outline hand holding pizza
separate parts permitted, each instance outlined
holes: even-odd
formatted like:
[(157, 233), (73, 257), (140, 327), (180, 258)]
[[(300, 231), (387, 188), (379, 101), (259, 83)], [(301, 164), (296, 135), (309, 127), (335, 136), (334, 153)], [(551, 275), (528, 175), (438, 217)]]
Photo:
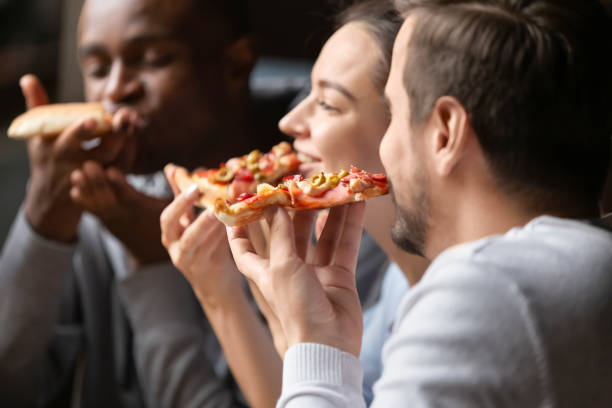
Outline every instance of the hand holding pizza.
[(257, 285), (271, 310), (279, 320), (288, 347), (301, 342), (312, 342), (330, 345), (358, 356), (361, 344), (362, 316), (354, 276), (363, 223), (365, 206), (362, 202), (332, 208), (311, 260), (306, 255), (312, 231), (312, 223), (301, 222), (299, 213), (292, 219), (283, 208), (274, 208), (268, 216), (270, 225), (270, 254), (268, 258), (256, 254), (244, 227), (227, 228), (230, 245), (239, 270)]
[(225, 233), (225, 227), (214, 215), (211, 209), (202, 212), (199, 216), (195, 217), (193, 213), (193, 206), (200, 197), (199, 191), (195, 188), (188, 189), (180, 193), (173, 177), (174, 167), (170, 166), (165, 169), (167, 177), (177, 195), (172, 203), (162, 212), (160, 220), (162, 235), (162, 242), (170, 255), (172, 262), (185, 276), (193, 288), (201, 303), (218, 303), (232, 298), (243, 290), (240, 283), (240, 276), (236, 270), (229, 248)]
[[(49, 238), (67, 242), (74, 238), (79, 220), (83, 209), (71, 200), (69, 192), (71, 187), (70, 174), (87, 160), (94, 160), (104, 164), (112, 161), (119, 153), (126, 139), (120, 132), (112, 132), (104, 136), (100, 145), (88, 151), (82, 150), (82, 143), (96, 137), (99, 124), (90, 118), (72, 123), (56, 137), (34, 136), (27, 139), (31, 176), (25, 202), (25, 214), (32, 227), (39, 233)], [(20, 82), (28, 109), (48, 104), (48, 97), (39, 80), (34, 75), (25, 75)]]
[(105, 226), (129, 251), (137, 267), (168, 259), (168, 255), (159, 238), (161, 234), (158, 220), (163, 209), (169, 204), (170, 200), (151, 197), (141, 193), (129, 185), (123, 173), (115, 167), (104, 168), (101, 164), (95, 161), (86, 161), (81, 167), (74, 170), (70, 175), (71, 186), (70, 195), (73, 201), (87, 211), (97, 216)]

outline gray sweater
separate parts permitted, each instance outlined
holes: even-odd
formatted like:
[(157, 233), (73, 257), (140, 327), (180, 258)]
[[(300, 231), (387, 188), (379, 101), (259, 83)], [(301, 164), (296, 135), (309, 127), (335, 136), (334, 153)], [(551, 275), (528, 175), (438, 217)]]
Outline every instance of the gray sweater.
[[(612, 240), (610, 227), (544, 216), (536, 218), (523, 228), (516, 228), (501, 236), (495, 236), (449, 249), (437, 258), (420, 282), (406, 296), (399, 308), (393, 333), (383, 350), (383, 376), (375, 386), (373, 407), (409, 406), (414, 407), (612, 407)], [(357, 358), (333, 348), (317, 344), (299, 344), (289, 349), (285, 355), (283, 386), (279, 407), (364, 406), (361, 394), (361, 368)]]
[(214, 371), (220, 355), (220, 349), (189, 286), (180, 273), (168, 261), (144, 268), (135, 273), (127, 265), (123, 248), (93, 217), (85, 215), (79, 224), (78, 241), (72, 245), (61, 244), (44, 239), (35, 233), (20, 212), (4, 247), (0, 261), (0, 406), (13, 407), (26, 406), (149, 407), (223, 407), (236, 405), (235, 394), (227, 368)]

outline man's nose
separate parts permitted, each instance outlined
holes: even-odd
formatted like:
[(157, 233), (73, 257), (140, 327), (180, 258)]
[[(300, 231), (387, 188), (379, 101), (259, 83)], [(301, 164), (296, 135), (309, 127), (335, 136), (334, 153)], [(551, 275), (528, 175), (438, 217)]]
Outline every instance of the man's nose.
[(142, 96), (143, 90), (143, 86), (137, 74), (131, 69), (121, 62), (115, 62), (112, 67), (104, 92), (104, 100), (114, 105), (128, 105), (133, 104)]

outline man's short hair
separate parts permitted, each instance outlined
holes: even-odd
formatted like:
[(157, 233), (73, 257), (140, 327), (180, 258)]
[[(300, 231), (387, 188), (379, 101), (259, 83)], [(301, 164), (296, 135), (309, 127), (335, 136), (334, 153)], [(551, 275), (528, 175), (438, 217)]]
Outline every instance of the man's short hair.
[(237, 38), (247, 34), (250, 30), (248, 16), (248, 4), (246, 0), (194, 0), (200, 14), (222, 21), (228, 32), (231, 38)]
[(437, 99), (445, 94), (456, 97), (465, 108), (498, 184), (507, 192), (529, 199), (530, 207), (550, 206), (552, 200), (560, 207), (595, 203), (601, 194), (610, 158), (612, 75), (612, 21), (597, 0), (556, 0), (397, 0), (396, 4), (404, 14), (415, 15), (415, 25), (410, 42), (405, 74), (405, 88), (411, 100), (411, 121), (414, 126), (428, 117)]

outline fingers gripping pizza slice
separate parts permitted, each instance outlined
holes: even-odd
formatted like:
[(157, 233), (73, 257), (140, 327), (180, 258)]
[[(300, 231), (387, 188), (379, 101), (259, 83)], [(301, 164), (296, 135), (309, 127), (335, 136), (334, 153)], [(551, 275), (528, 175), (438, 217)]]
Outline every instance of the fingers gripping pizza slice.
[(235, 203), (242, 194), (256, 192), (258, 183), (275, 183), (285, 175), (295, 172), (301, 163), (296, 153), (288, 142), (281, 142), (272, 148), (270, 152), (264, 154), (257, 150), (240, 157), (233, 158), (224, 163), (217, 169), (208, 169), (196, 170), (192, 173), (180, 166), (168, 165), (174, 167), (174, 179), (181, 192), (196, 183), (202, 195), (196, 205), (206, 208), (214, 206), (217, 199)]
[(277, 205), (298, 210), (303, 209), (323, 209), (352, 202), (363, 201), (370, 198), (388, 193), (388, 183), (385, 175), (369, 173), (352, 167), (350, 173), (343, 170), (338, 173), (319, 173), (306, 180), (300, 175), (285, 177), (282, 184), (275, 187), (268, 184), (259, 184), (256, 194), (245, 193), (238, 197), (234, 203), (221, 199), (216, 200), (214, 207), (215, 214), (223, 223), (229, 226), (237, 226), (244, 225), (262, 218), (267, 207)]

